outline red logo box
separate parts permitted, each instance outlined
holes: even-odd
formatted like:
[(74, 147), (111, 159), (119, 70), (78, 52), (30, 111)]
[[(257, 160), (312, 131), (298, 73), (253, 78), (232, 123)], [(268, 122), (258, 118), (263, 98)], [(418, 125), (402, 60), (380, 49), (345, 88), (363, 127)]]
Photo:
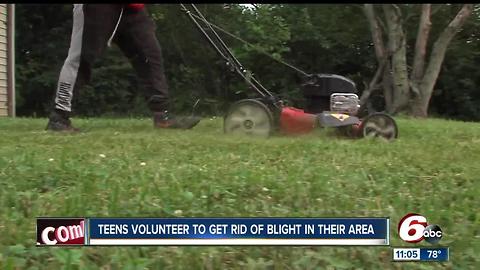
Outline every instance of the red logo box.
[(37, 234), (37, 245), (41, 246), (44, 245), (85, 245), (85, 219), (81, 218), (37, 218), (37, 226), (36, 230)]

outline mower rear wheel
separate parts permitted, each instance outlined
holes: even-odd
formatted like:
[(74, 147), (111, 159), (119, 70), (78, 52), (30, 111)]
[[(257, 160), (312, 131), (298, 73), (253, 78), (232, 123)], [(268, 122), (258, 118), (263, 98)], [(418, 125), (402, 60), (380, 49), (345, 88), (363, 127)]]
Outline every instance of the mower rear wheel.
[(390, 141), (396, 139), (398, 136), (398, 128), (396, 123), (394, 119), (390, 116), (384, 113), (375, 113), (370, 115), (363, 119), (361, 126), (361, 134), (363, 137), (370, 138), (376, 137), (386, 139), (384, 140)]
[(270, 136), (274, 129), (274, 124), (272, 112), (265, 104), (258, 100), (252, 99), (244, 99), (233, 104), (230, 108), (224, 119), (224, 132), (228, 134), (238, 134), (262, 137), (266, 137)]

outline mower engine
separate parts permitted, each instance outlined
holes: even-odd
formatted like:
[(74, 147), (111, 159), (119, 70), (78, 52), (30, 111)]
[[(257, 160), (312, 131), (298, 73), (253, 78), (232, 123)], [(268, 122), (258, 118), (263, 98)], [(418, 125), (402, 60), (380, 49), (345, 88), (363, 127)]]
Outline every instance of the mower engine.
[[(313, 74), (305, 77), (302, 87), (303, 92), (306, 103), (305, 110), (301, 110), (289, 107), (283, 108), (280, 119), (280, 125), (282, 133), (291, 134), (298, 134), (307, 133), (316, 127), (337, 127), (357, 125), (361, 122), (355, 116), (359, 109), (359, 99), (357, 95), (357, 90), (354, 82), (342, 76), (333, 74)], [(310, 124), (306, 121), (310, 119)]]
[(348, 93), (333, 93), (330, 98), (330, 111), (344, 114), (353, 115), (357, 115), (357, 113), (360, 107), (359, 100), (358, 96), (356, 94)]
[[(347, 78), (339, 75), (329, 74), (311, 74), (313, 75), (306, 76), (301, 86), (306, 103), (305, 112), (315, 114), (330, 110), (339, 112), (344, 109), (347, 101), (350, 105), (355, 98), (357, 91), (355, 83)], [(354, 106), (352, 104), (350, 109), (352, 110)], [(358, 100), (358, 95), (356, 99)]]

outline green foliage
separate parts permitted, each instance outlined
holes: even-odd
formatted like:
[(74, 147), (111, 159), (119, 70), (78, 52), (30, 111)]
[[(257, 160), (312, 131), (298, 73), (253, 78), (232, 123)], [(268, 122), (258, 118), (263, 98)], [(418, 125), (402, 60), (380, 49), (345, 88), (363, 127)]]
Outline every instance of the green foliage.
[[(425, 120), (398, 119), (400, 138), (392, 143), (369, 140), (352, 140), (333, 137), (329, 130), (298, 137), (273, 136), (270, 140), (227, 136), (222, 133), (222, 121), (205, 119), (194, 130), (185, 131), (152, 129), (150, 119), (72, 119), (76, 125), (88, 131), (77, 135), (59, 134), (43, 131), (47, 119), (18, 119), (0, 120), (0, 265), (1, 269), (266, 269), (476, 269), (478, 265), (480, 214), (479, 188), (480, 126), (476, 124), (433, 119)], [(133, 247), (35, 248), (35, 216), (205, 217), (298, 217), (387, 216), (391, 218), (391, 246), (406, 245), (397, 236), (396, 225), (401, 217), (409, 212), (419, 212), (441, 227), (445, 233), (441, 243), (451, 248), (451, 261), (444, 264), (392, 263), (390, 248), (336, 247)]]
[(16, 27), (15, 31), (16, 35), (16, 85), (18, 98), (17, 107), (19, 115), (43, 115), (53, 97), (58, 77), (59, 69), (65, 58), (67, 53), (72, 21), (71, 15), (72, 5), (36, 5), (20, 5), (16, 6)]
[(480, 38), (478, 31), (480, 24), (480, 9), (476, 8), (472, 16), (471, 20), (467, 21), (462, 32), (458, 33), (456, 39), (452, 41), (437, 85), (437, 89), (432, 98), (432, 104), (431, 109), (439, 115), (442, 115), (450, 118), (466, 120), (480, 120), (480, 71), (477, 64), (480, 63)]
[[(309, 73), (331, 73), (344, 75), (354, 80), (361, 91), (370, 80), (377, 67), (370, 33), (361, 4), (322, 4), (257, 4), (257, 8), (247, 9), (237, 4), (232, 4), (226, 9), (223, 4), (203, 4), (197, 6), (210, 21), (254, 45), (250, 47), (226, 35), (221, 34), (239, 60), (269, 89), (298, 106), (302, 106), (301, 75), (262, 53), (266, 52), (276, 59), (286, 61)], [(149, 12), (157, 25), (157, 34), (164, 53), (166, 73), (176, 110), (189, 113), (192, 105), (198, 98), (203, 100), (199, 109), (204, 115), (218, 115), (225, 111), (233, 101), (255, 95), (237, 75), (229, 72), (224, 63), (177, 4), (148, 5)], [(17, 110), (19, 115), (45, 115), (51, 106), (59, 72), (68, 51), (71, 28), (71, 5), (36, 5), (18, 4), (17, 9), (16, 49), (17, 77)], [(479, 120), (479, 91), (476, 65), (478, 61), (479, 41), (478, 37), (479, 17), (477, 7), (476, 13), (455, 39), (446, 56), (445, 62), (431, 105), (432, 112), (442, 116), (471, 120)], [(147, 115), (148, 111), (145, 105), (143, 92), (130, 65), (116, 47), (108, 49), (101, 59), (96, 63), (91, 84), (83, 89), (74, 99), (76, 114), (86, 116), (109, 115)], [(432, 19), (432, 38), (437, 35), (458, 10), (459, 4), (449, 5), (434, 5)], [(401, 5), (406, 20), (405, 25), (409, 47), (414, 46), (420, 9), (418, 4)]]

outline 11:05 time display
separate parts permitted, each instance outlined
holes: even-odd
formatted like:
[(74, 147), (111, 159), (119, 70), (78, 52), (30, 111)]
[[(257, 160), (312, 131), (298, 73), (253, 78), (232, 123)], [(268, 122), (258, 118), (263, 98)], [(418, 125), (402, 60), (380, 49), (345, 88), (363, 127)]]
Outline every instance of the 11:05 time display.
[(420, 249), (395, 249), (394, 252), (394, 260), (419, 260), (420, 258)]

